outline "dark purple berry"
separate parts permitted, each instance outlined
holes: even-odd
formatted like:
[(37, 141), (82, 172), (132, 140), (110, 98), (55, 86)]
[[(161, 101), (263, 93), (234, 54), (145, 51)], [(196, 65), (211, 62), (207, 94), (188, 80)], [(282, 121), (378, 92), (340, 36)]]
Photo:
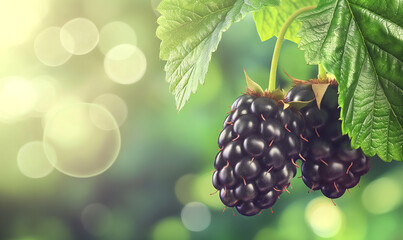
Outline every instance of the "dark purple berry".
[(235, 177), (234, 172), (231, 166), (226, 166), (220, 170), (219, 171), (218, 176), (218, 180), (220, 184), (229, 188), (237, 184), (237, 180)]
[(231, 109), (231, 113), (224, 122), (224, 128), (218, 139), (220, 151), (217, 155), (214, 164), (216, 170), (213, 174), (213, 186), (220, 191), (220, 200), (228, 207), (236, 207), (237, 211), (243, 215), (249, 216), (254, 215), (265, 209), (272, 207), (282, 192), (286, 191), (296, 173), (295, 161), (301, 153), (303, 144), (300, 134), (304, 132), (305, 125), (301, 115), (290, 108), (284, 110), (282, 104), (268, 97), (256, 97), (249, 95), (243, 95), (234, 102)]
[(222, 154), (221, 150), (216, 156), (214, 164), (214, 168), (217, 170), (223, 168), (227, 163), (224, 159), (222, 155)]
[(318, 182), (312, 181), (308, 179), (304, 176), (302, 176), (302, 179), (306, 186), (312, 190), (318, 190), (322, 187), (321, 186), (320, 182)]
[(240, 135), (241, 136), (245, 136), (256, 133), (258, 129), (259, 124), (259, 120), (257, 116), (248, 114), (250, 115), (243, 115), (234, 121), (234, 129), (235, 133)]
[(246, 106), (242, 105), (243, 106), (240, 106), (234, 110), (231, 116), (230, 121), (232, 121), (232, 122), (239, 118), (240, 116), (249, 114), (250, 112), (250, 108)]
[(321, 139), (317, 138), (319, 139), (314, 139), (310, 144), (310, 156), (315, 160), (324, 159), (330, 157), (332, 154), (331, 147), (330, 143), (325, 140)]
[(302, 173), (305, 178), (311, 182), (319, 182), (321, 179), (319, 171), (320, 168), (319, 163), (315, 163), (315, 162), (310, 161), (308, 162), (303, 162), (301, 168)]
[(262, 209), (268, 208), (272, 207), (277, 200), (279, 195), (275, 190), (271, 190), (269, 191), (268, 191), (259, 195), (257, 199), (255, 201), (256, 206), (257, 206)]
[(325, 108), (331, 111), (334, 110), (336, 110), (338, 106), (338, 100), (337, 87), (333, 87), (331, 86), (329, 87), (328, 87), (325, 93), (321, 102), (321, 108)]
[(252, 183), (248, 183), (245, 185), (244, 183), (240, 183), (235, 189), (235, 195), (239, 200), (244, 202), (251, 201), (257, 196), (258, 192), (254, 184)]
[(228, 125), (232, 123), (231, 120), (232, 122), (232, 113), (228, 115), (225, 119), (223, 123), (223, 129), (225, 129)]
[(265, 120), (267, 121), (262, 121), (260, 125), (260, 130), (259, 128), (260, 133), (263, 137), (269, 141), (273, 140), (276, 141), (280, 140), (284, 137), (285, 133), (286, 130), (283, 127), (280, 122), (275, 120), (269, 119)]
[(267, 146), (266, 142), (261, 136), (256, 134), (257, 135), (251, 135), (245, 138), (244, 143), (243, 141), (243, 146), (246, 152), (252, 157), (258, 157), (262, 155), (266, 152), (267, 148)]
[(262, 171), (258, 177), (256, 181), (256, 185), (259, 191), (261, 192), (265, 192), (273, 188), (276, 184), (275, 178), (273, 177), (271, 173), (266, 171)]
[(295, 156), (299, 154), (302, 150), (302, 143), (300, 138), (293, 134), (288, 134), (284, 139), (284, 146), (287, 150), (288, 156)]
[(296, 167), (290, 163), (288, 163), (279, 171), (277, 171), (272, 174), (274, 175), (273, 177), (277, 180), (276, 185), (285, 186), (289, 183), (291, 182), (291, 181), (294, 177), (296, 173)]
[(341, 197), (344, 193), (346, 189), (338, 184), (336, 182), (335, 184), (325, 185), (324, 184), (321, 188), (322, 193), (327, 197), (332, 199)]
[(363, 154), (361, 154), (361, 156), (353, 161), (353, 164), (350, 170), (356, 174), (362, 175), (366, 174), (369, 170), (370, 166), (370, 162), (368, 158)]
[(343, 136), (341, 128), (341, 122), (339, 121), (334, 121), (324, 128), (320, 135), (322, 136), (323, 134), (323, 138), (326, 138), (334, 142), (338, 140)]
[(265, 118), (269, 118), (274, 116), (277, 113), (278, 109), (278, 108), (275, 101), (272, 99), (265, 97), (262, 97), (258, 98), (252, 102), (251, 107), (252, 112), (256, 114), (256, 115), (260, 115), (262, 114)]
[(237, 107), (244, 106), (250, 107), (251, 104), (254, 100), (256, 98), (250, 95), (246, 95), (246, 94), (241, 96), (236, 100), (237, 102)]
[(237, 211), (241, 214), (245, 216), (251, 216), (255, 215), (261, 211), (261, 209), (252, 202), (242, 202), (242, 203), (236, 206)]
[(220, 189), (222, 186), (219, 181), (218, 176), (218, 171), (215, 171), (213, 174), (212, 178), (212, 182), (215, 189)]
[(285, 149), (280, 144), (276, 143), (275, 143), (268, 149), (268, 153), (266, 154), (262, 160), (263, 164), (265, 164), (268, 169), (269, 168), (273, 167), (275, 171), (276, 170), (282, 169), (287, 159), (287, 153)]
[[(301, 109), (304, 117), (306, 127), (302, 134), (307, 141), (303, 143), (302, 155), (305, 160), (302, 165), (302, 179), (308, 188), (315, 190), (321, 189), (322, 193), (329, 198), (337, 198), (343, 195), (346, 189), (352, 188), (358, 184), (361, 176), (365, 174), (369, 171), (369, 158), (364, 155), (360, 149), (352, 149), (350, 145), (350, 140), (347, 135), (342, 136), (341, 125), (339, 118), (340, 111), (337, 102), (337, 86), (330, 85), (327, 89), (321, 102), (321, 109), (318, 109), (317, 104), (309, 104), (305, 107)], [(295, 87), (287, 95), (287, 101), (307, 101), (313, 94), (312, 87), (308, 87), (304, 85)], [(311, 95), (306, 92), (311, 91)]]
[(350, 145), (350, 141), (348, 140), (344, 140), (346, 141), (341, 142), (339, 146), (337, 154), (339, 159), (346, 162), (350, 162), (359, 157), (360, 157), (360, 150), (356, 149), (352, 149)]
[(346, 189), (351, 188), (358, 184), (358, 183), (360, 179), (359, 175), (357, 178), (352, 172), (351, 172), (350, 172), (336, 181)]
[(240, 179), (251, 180), (255, 178), (259, 173), (261, 169), (259, 164), (258, 161), (251, 160), (250, 158), (244, 158), (238, 162), (235, 166), (235, 175)]
[(229, 189), (223, 188), (220, 192), (220, 198), (224, 205), (231, 207), (235, 206), (237, 199), (235, 196), (234, 190), (233, 189)]
[(219, 136), (218, 143), (218, 144), (220, 148), (228, 143), (233, 140), (236, 136), (237, 135), (233, 132), (233, 128), (230, 124), (229, 126), (226, 126), (221, 132)]
[(287, 108), (287, 109), (279, 111), (279, 116), (282, 122), (283, 126), (291, 132), (298, 136), (301, 134), (304, 129), (304, 122), (300, 114), (294, 111), (289, 108)]
[(307, 109), (303, 114), (306, 124), (307, 124), (313, 128), (319, 128), (323, 126), (324, 126), (328, 119), (328, 113), (324, 110), (320, 110), (317, 108), (314, 107)]
[(346, 175), (346, 168), (344, 164), (336, 159), (332, 158), (331, 158), (323, 160), (323, 167), (320, 168), (319, 172), (321, 177), (323, 181), (330, 182), (332, 182), (345, 175)]
[(233, 165), (240, 159), (244, 156), (243, 148), (241, 139), (237, 139), (239, 140), (229, 142), (224, 148), (222, 152), (223, 152), (223, 157), (225, 161), (229, 161), (231, 165)]
[[(315, 98), (315, 96), (312, 90), (312, 86), (307, 84), (305, 85), (298, 85), (292, 88), (287, 94), (285, 100), (286, 98), (286, 102), (295, 101), (309, 101)], [(313, 104), (314, 103), (310, 104), (313, 105)]]

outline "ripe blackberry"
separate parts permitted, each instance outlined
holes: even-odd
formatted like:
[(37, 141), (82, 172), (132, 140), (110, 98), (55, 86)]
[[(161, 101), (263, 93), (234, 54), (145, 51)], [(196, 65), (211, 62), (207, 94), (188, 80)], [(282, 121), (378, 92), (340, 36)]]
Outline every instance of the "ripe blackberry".
[[(341, 127), (341, 122), (339, 119), (340, 112), (337, 102), (337, 85), (331, 84), (327, 89), (320, 104), (320, 110), (317, 106), (316, 102), (312, 102), (300, 110), (305, 119), (306, 127), (302, 135), (307, 140), (304, 144), (302, 155), (302, 159), (306, 161), (302, 163), (302, 178), (305, 184), (312, 190), (321, 190), (324, 195), (329, 198), (338, 198), (344, 194), (346, 190), (355, 186), (359, 183), (360, 177), (369, 171), (369, 158), (364, 155), (360, 149), (352, 149), (350, 146), (350, 140), (347, 136), (342, 134)], [(296, 86), (290, 90), (286, 97), (286, 101), (308, 101), (315, 97), (311, 84), (305, 84)]]
[(255, 96), (246, 94), (237, 98), (233, 104), (230, 112), (224, 121), (223, 129), (218, 139), (218, 143), (220, 150), (215, 159), (215, 169), (212, 179), (213, 185), (220, 193), (220, 199), (226, 207), (235, 207), (240, 214), (247, 216), (254, 215), (273, 206), (281, 193), (287, 189), (296, 173), (296, 165), (294, 161), (301, 151), (302, 141), (299, 136), (304, 130), (304, 122), (299, 113), (289, 108), (284, 110), (281, 104), (267, 96)]

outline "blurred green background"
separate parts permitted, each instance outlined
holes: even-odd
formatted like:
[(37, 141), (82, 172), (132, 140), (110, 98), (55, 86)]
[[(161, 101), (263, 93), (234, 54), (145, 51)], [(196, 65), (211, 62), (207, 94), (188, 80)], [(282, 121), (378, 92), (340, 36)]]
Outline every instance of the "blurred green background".
[[(262, 43), (259, 39), (251, 16), (233, 26), (225, 34), (217, 52), (213, 55), (206, 81), (179, 114), (176, 109), (173, 96), (169, 94), (163, 70), (164, 64), (158, 57), (160, 41), (155, 36), (158, 0), (76, 0), (64, 1), (42, 0), (1, 0), (0, 5), (0, 144), (2, 165), (0, 169), (0, 239), (20, 240), (121, 239), (303, 239), (403, 239), (402, 219), (403, 209), (403, 165), (395, 162), (385, 163), (376, 157), (371, 158), (372, 171), (361, 179), (361, 185), (336, 201), (337, 206), (317, 192), (309, 193), (300, 179), (294, 178), (292, 194), (284, 194), (274, 207), (274, 215), (266, 211), (255, 217), (232, 216), (231, 208), (222, 214), (223, 207), (217, 195), (209, 196), (214, 190), (211, 184), (211, 172), (217, 148), (216, 140), (228, 107), (245, 89), (243, 66), (253, 80), (264, 86), (268, 85), (269, 67), (275, 42), (274, 38)], [(294, 43), (286, 41), (281, 52), (277, 81), (283, 89), (292, 85), (282, 70), (297, 78), (308, 79), (317, 75), (316, 67), (305, 65), (303, 54)]]

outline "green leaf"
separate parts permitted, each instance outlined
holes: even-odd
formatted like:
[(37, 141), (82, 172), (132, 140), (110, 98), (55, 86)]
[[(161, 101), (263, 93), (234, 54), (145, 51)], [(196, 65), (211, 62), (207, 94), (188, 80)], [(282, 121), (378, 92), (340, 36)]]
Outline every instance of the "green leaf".
[(397, 160), (403, 162), (403, 26), (403, 1), (389, 0), (382, 1), (372, 0), (321, 0), (317, 8), (300, 17), (303, 23), (300, 33), (301, 39), (299, 47), (306, 50), (306, 61), (311, 64), (322, 63), (326, 70), (334, 74), (339, 84), (339, 103), (342, 108), (341, 115), (343, 122), (343, 132), (351, 135), (353, 147), (361, 147), (366, 155), (371, 156), (376, 154), (385, 161)]
[[(266, 41), (274, 36), (278, 36), (278, 35), (283, 24), (288, 18), (292, 14), (297, 10), (301, 8), (306, 6), (317, 5), (318, 0), (282, 0), (279, 6), (273, 7), (269, 6), (264, 8), (259, 11), (255, 12), (253, 15), (257, 30), (262, 41)], [(301, 26), (301, 23), (295, 20), (289, 27), (285, 35), (285, 39), (298, 43), (300, 38), (296, 36)]]
[(189, 98), (191, 92), (196, 92), (199, 82), (203, 85), (205, 76), (207, 72), (212, 53), (216, 50), (223, 32), (227, 30), (233, 22), (240, 21), (247, 13), (258, 10), (265, 6), (278, 4), (278, 0), (201, 0), (197, 1), (193, 0), (163, 0), (157, 10), (162, 14), (158, 21), (159, 26), (157, 30), (157, 35), (162, 41), (160, 49), (160, 58), (167, 61), (165, 68), (167, 76), (167, 80), (170, 84), (170, 92), (175, 95), (178, 110), (181, 109)]

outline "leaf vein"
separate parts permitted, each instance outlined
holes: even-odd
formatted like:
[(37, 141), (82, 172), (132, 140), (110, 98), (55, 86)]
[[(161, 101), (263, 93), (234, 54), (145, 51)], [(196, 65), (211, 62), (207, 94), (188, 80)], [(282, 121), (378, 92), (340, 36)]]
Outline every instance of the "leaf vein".
[[(385, 18), (384, 16), (380, 15), (377, 13), (356, 3), (354, 3), (350, 2), (351, 5), (354, 5), (363, 10), (368, 12), (368, 13), (372, 14), (381, 18), (385, 21), (393, 24), (399, 27), (401, 27), (396, 23), (394, 22), (389, 19)], [(350, 0), (346, 0), (348, 1)]]
[(384, 52), (391, 56), (397, 60), (401, 63), (403, 64), (403, 60), (399, 59), (398, 57), (391, 53), (387, 51), (382, 48), (377, 44), (367, 39), (366, 38), (366, 42), (369, 43), (373, 45)]

